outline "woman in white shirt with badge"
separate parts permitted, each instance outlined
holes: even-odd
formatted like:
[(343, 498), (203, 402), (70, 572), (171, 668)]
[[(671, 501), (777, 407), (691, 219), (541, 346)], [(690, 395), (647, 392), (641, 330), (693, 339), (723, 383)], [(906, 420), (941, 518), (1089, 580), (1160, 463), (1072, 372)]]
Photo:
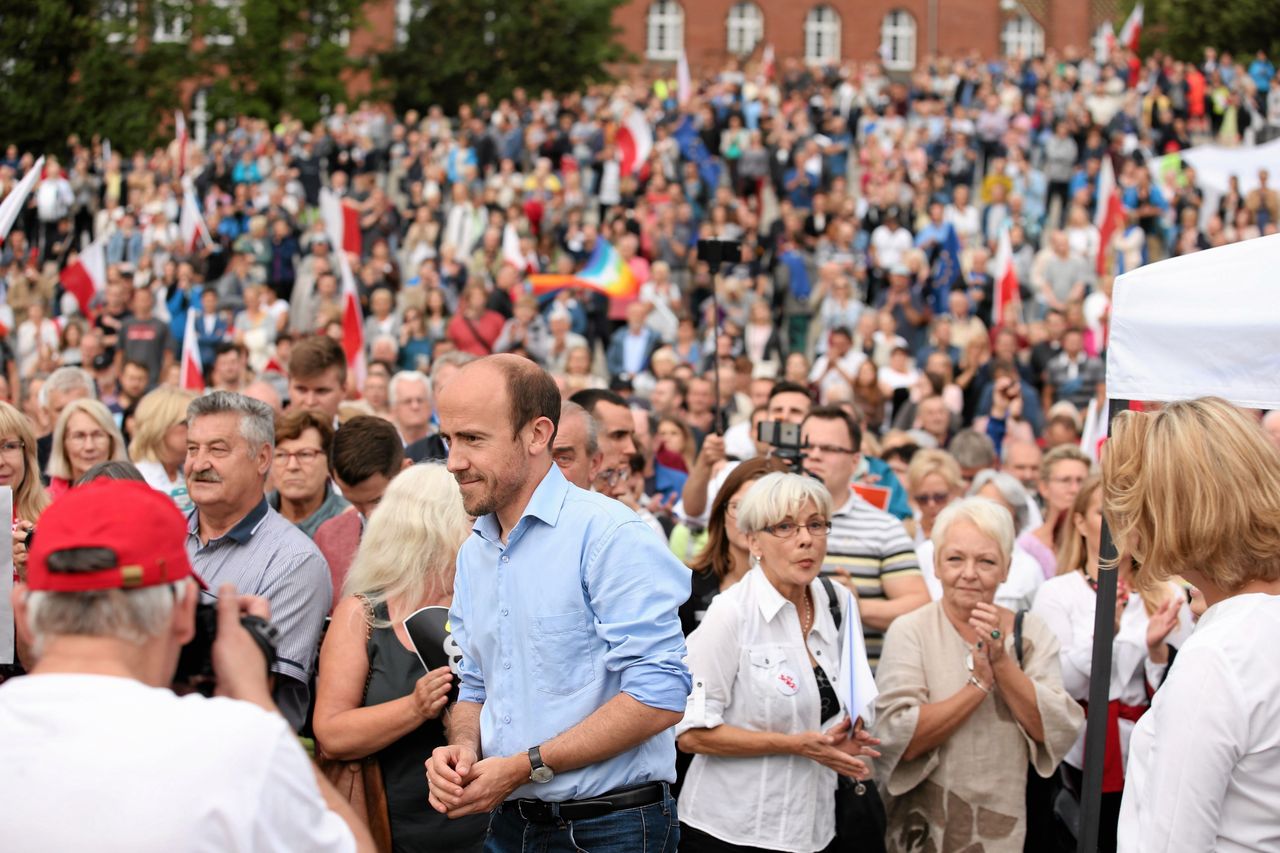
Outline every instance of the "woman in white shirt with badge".
[(680, 795), (681, 852), (764, 850), (810, 853), (825, 850), (835, 839), (835, 794), (839, 775), (864, 780), (871, 776), (869, 759), (879, 756), (862, 724), (876, 691), (865, 653), (857, 610), (843, 592), (836, 597), (841, 624), (838, 630), (828, 595), (842, 588), (818, 580), (830, 527), (831, 501), (821, 482), (786, 472), (763, 476), (743, 498), (737, 512), (737, 525), (746, 534), (753, 567), (742, 580), (713, 599), (699, 628), (688, 639), (688, 663), (694, 683), (684, 719), (676, 728), (679, 749), (696, 754)]
[(1119, 552), (1141, 563), (1138, 579), (1155, 583), (1178, 574), (1201, 590), (1209, 606), (1180, 650), (1150, 708), (1133, 729), (1118, 832), (1118, 849), (1124, 853), (1167, 853), (1171, 851), (1272, 851), (1280, 849), (1280, 672), (1275, 659), (1280, 643), (1280, 454), (1269, 444), (1257, 420), (1218, 398), (1169, 403), (1157, 412), (1122, 412), (1114, 423), (1104, 458), (1105, 503)]

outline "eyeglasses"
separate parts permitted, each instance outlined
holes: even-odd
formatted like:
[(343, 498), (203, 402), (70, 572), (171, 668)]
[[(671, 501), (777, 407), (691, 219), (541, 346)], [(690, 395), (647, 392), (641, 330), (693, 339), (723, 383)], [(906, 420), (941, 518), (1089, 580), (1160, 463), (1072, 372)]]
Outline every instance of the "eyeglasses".
[(323, 450), (312, 448), (307, 448), (292, 452), (277, 450), (274, 455), (275, 464), (286, 465), (293, 459), (297, 459), (299, 463), (305, 465), (313, 463), (315, 460), (324, 455)]
[(811, 453), (817, 451), (823, 454), (840, 455), (852, 455), (857, 453), (858, 451), (852, 449), (823, 444), (806, 444), (802, 446), (802, 450)]
[(12, 456), (21, 455), (25, 449), (25, 443), (19, 440), (0, 442), (0, 454)]
[(83, 445), (89, 443), (97, 444), (102, 443), (106, 443), (110, 441), (110, 436), (106, 433), (102, 431), (93, 431), (91, 432), (77, 432), (69, 433), (67, 437), (67, 443), (72, 444)]
[(938, 493), (916, 494), (913, 497), (917, 504), (935, 504), (944, 505), (949, 501), (950, 497), (949, 493)]
[(788, 521), (784, 521), (777, 524), (763, 527), (762, 530), (780, 539), (788, 539), (794, 537), (801, 528), (807, 530), (813, 538), (824, 538), (830, 533), (832, 526), (829, 521), (811, 521), (803, 525)]

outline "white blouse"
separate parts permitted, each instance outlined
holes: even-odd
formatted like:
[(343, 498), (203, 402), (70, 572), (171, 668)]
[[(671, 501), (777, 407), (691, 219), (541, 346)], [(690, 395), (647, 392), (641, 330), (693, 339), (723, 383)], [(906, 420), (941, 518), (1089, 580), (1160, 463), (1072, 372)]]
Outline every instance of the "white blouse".
[[(694, 680), (684, 719), (676, 727), (677, 736), (692, 729), (712, 729), (723, 724), (754, 731), (792, 734), (823, 729), (838, 721), (840, 714), (823, 721), (817, 682), (801, 637), (800, 618), (795, 607), (776, 590), (759, 567), (713, 600), (699, 628), (689, 636), (687, 662)], [(678, 799), (680, 821), (731, 844), (802, 853), (824, 850), (835, 836), (834, 797), (838, 775), (812, 759), (790, 754), (752, 757), (733, 757), (698, 754), (693, 760)], [(840, 639), (829, 610), (825, 588), (816, 578), (810, 586), (815, 614), (808, 646), (839, 697), (847, 693), (840, 688)], [(848, 608), (846, 599), (841, 610), (846, 627), (860, 640), (862, 633), (856, 608)], [(870, 677), (862, 645), (862, 670)]]
[(1221, 853), (1280, 850), (1280, 668), (1276, 664), (1276, 649), (1280, 647), (1280, 596), (1249, 594), (1234, 596), (1213, 606), (1202, 616), (1192, 636), (1181, 647), (1167, 679), (1133, 732), (1131, 758), (1119, 820), (1118, 849), (1123, 853), (1215, 850)]
[[(1078, 701), (1087, 701), (1092, 659), (1096, 596), (1082, 572), (1074, 571), (1045, 580), (1038, 592), (1032, 611), (1047, 624), (1059, 639), (1063, 686), (1070, 696)], [(1120, 628), (1114, 639), (1109, 699), (1128, 705), (1143, 705), (1148, 701), (1147, 684), (1157, 687), (1161, 685), (1167, 665), (1151, 663), (1148, 654), (1146, 635), (1149, 618), (1141, 598), (1136, 592), (1131, 594), (1121, 617)], [(1191, 612), (1184, 600), (1179, 612), (1179, 623), (1166, 639), (1167, 643), (1181, 649), (1193, 627)], [(1130, 739), (1135, 723), (1121, 717), (1119, 728), (1122, 761), (1127, 761)], [(1083, 728), (1076, 742), (1064, 760), (1073, 767), (1082, 768), (1085, 732)], [(1172, 595), (1184, 595), (1179, 587), (1169, 583)]]

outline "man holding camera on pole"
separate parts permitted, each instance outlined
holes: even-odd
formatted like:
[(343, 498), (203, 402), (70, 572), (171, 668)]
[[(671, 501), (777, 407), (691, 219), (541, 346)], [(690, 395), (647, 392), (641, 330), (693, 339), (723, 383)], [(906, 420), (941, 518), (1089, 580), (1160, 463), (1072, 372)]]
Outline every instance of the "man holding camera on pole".
[(238, 596), (230, 583), (220, 587), (211, 659), (219, 697), (176, 696), (170, 688), (182, 648), (196, 636), (201, 582), (194, 574), (185, 550), (186, 522), (167, 496), (138, 481), (101, 481), (76, 488), (44, 513), (29, 559), (27, 580), (12, 591), (17, 630), (37, 658), (29, 675), (0, 686), (0, 800), (6, 807), (0, 826), (0, 849), (7, 851), (88, 850), (145, 853), (179, 850), (274, 850), (345, 851), (374, 849), (367, 830), (336, 791), (319, 775), (273, 703), (268, 677), (267, 605), (263, 599)]

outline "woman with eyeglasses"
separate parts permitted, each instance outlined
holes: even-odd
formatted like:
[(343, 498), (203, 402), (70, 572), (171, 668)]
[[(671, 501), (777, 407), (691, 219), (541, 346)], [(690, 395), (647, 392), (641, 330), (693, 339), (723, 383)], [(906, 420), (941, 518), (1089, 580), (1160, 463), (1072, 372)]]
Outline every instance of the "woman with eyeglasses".
[(907, 470), (907, 482), (913, 508), (916, 525), (914, 544), (919, 546), (929, 539), (936, 519), (943, 509), (963, 493), (964, 486), (962, 473), (959, 464), (946, 450), (926, 449), (916, 452)]
[(52, 448), (47, 468), (50, 479), (49, 494), (55, 500), (72, 488), (74, 483), (96, 464), (108, 460), (127, 461), (124, 439), (108, 408), (97, 400), (82, 398), (72, 402), (61, 412), (53, 433)]
[[(678, 748), (695, 755), (679, 797), (682, 852), (769, 850), (810, 853), (827, 849), (835, 837), (835, 794), (839, 775), (865, 781), (870, 775), (875, 742), (861, 725), (866, 707), (849, 708), (851, 695), (870, 697), (873, 688), (857, 609), (839, 585), (826, 585), (817, 578), (825, 555), (832, 511), (830, 494), (820, 481), (794, 474), (777, 472), (764, 475), (739, 499), (736, 489), (721, 489), (722, 510), (736, 500), (736, 526), (743, 536), (751, 566), (742, 580), (713, 599), (701, 624), (688, 639), (688, 663), (694, 681), (685, 716), (676, 729)], [(842, 637), (851, 658), (841, 667)], [(853, 685), (841, 683), (852, 672)]]
[(896, 619), (888, 629), (878, 668), (875, 735), (881, 739), (878, 781), (886, 800), (888, 818), (887, 849), (893, 853), (931, 849), (981, 850), (985, 853), (1020, 853), (1026, 830), (1026, 770), (1029, 761), (1041, 777), (1049, 777), (1073, 743), (1084, 719), (1082, 709), (1063, 688), (1059, 667), (1059, 645), (1052, 631), (1033, 614), (1021, 622), (1021, 650), (1015, 644), (1014, 613), (994, 603), (997, 588), (1007, 579), (1014, 542), (1014, 522), (1005, 508), (985, 498), (968, 498), (946, 507), (933, 524), (934, 568), (943, 590), (941, 599)]
[(1056, 552), (1061, 537), (1068, 528), (1072, 506), (1082, 486), (1089, 476), (1092, 468), (1092, 461), (1076, 445), (1059, 445), (1045, 454), (1041, 464), (1039, 490), (1043, 503), (1043, 525), (1018, 537), (1017, 544), (1033, 556), (1040, 564), (1046, 579), (1054, 577), (1058, 569)]

